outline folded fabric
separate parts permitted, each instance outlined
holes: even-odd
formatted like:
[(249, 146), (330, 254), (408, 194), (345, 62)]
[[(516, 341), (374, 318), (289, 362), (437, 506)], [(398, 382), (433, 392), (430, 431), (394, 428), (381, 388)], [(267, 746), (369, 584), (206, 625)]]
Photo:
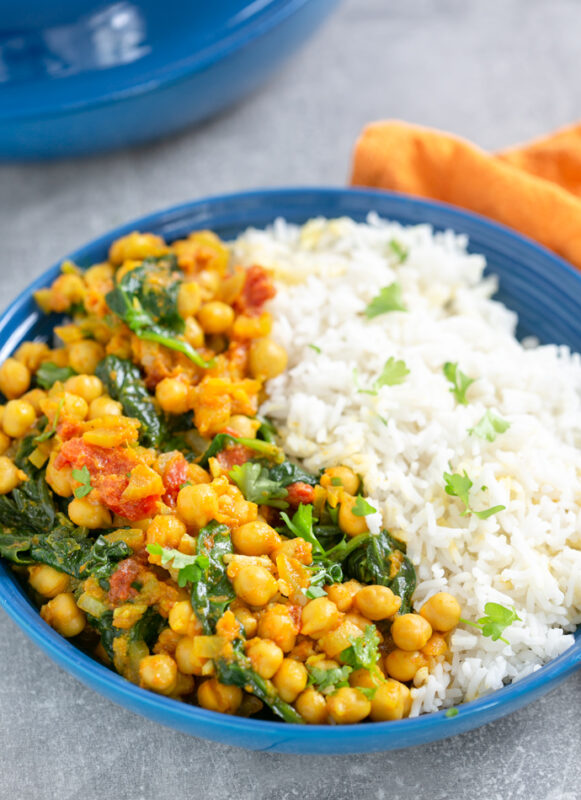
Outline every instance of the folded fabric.
[(551, 249), (581, 269), (581, 126), (566, 129), (551, 137), (495, 155), (489, 154), (464, 139), (442, 132), (398, 121), (383, 121), (366, 126), (356, 145), (351, 180), (353, 185), (381, 188), (418, 195), (457, 205), (489, 217), (517, 230)]

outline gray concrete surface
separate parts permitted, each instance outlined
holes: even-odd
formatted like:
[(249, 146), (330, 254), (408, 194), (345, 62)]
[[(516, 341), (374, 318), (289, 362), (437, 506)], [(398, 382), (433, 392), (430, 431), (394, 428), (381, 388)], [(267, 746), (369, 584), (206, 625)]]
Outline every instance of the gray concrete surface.
[[(577, 0), (346, 0), (334, 16), (294, 60), (261, 91), (242, 104), (198, 128), (157, 144), (130, 151), (70, 163), (0, 167), (0, 306), (4, 305), (33, 277), (70, 250), (115, 225), (160, 207), (209, 194), (258, 186), (345, 183), (353, 141), (365, 121), (390, 116), (447, 128), (492, 149), (517, 142), (581, 117), (579, 86), (579, 37), (581, 6)], [(298, 757), (250, 753), (186, 737), (128, 713), (85, 688), (54, 665), (2, 613), (0, 623), (0, 798), (19, 800), (153, 800), (196, 798), (218, 800), (291, 800), (413, 799), (449, 800), (574, 800), (581, 796), (580, 675), (573, 676), (549, 696), (496, 723), (455, 739), (403, 752), (344, 758)]]

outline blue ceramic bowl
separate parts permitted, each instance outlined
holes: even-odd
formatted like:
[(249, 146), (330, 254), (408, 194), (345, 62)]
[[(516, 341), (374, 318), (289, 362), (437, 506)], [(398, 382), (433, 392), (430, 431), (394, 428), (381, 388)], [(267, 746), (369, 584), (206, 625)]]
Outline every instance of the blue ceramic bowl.
[[(561, 343), (581, 352), (581, 275), (565, 262), (529, 240), (487, 220), (451, 207), (396, 194), (363, 190), (321, 189), (283, 189), (225, 196), (194, 202), (137, 220), (102, 237), (67, 257), (84, 267), (104, 259), (111, 241), (135, 229), (155, 232), (172, 241), (194, 229), (209, 228), (228, 240), (249, 226), (263, 227), (280, 215), (293, 222), (303, 222), (314, 216), (347, 216), (362, 221), (371, 210), (404, 224), (429, 223), (437, 229), (450, 228), (470, 236), (470, 250), (486, 255), (489, 270), (500, 277), (498, 298), (520, 314), (519, 336), (535, 335), (543, 342)], [(465, 732), (511, 712), (550, 690), (581, 665), (581, 636), (572, 648), (528, 677), (483, 698), (460, 706), (458, 716), (449, 718), (442, 712), (396, 722), (363, 724), (352, 726), (305, 726), (225, 716), (146, 692), (121, 678), (80, 651), (45, 624), (5, 565), (0, 564), (0, 604), (25, 632), (62, 667), (101, 694), (131, 710), (185, 733), (251, 749), (292, 753), (333, 754), (367, 752), (403, 748)], [(49, 335), (56, 320), (39, 315), (32, 297), (33, 290), (49, 285), (60, 271), (57, 264), (36, 280), (7, 310), (0, 319), (0, 358), (4, 358), (25, 338)]]
[(147, 141), (208, 117), (258, 87), (319, 25), (338, 0), (208, 0), (196, 2), (189, 0), (116, 0), (71, 0), (53, 5), (42, 0), (0, 0), (0, 160), (20, 160), (75, 156)]

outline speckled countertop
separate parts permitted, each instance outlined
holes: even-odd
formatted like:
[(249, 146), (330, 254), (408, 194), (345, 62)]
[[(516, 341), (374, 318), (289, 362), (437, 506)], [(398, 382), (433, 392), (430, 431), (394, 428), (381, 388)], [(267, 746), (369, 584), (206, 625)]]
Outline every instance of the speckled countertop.
[[(351, 148), (360, 127), (369, 120), (390, 116), (450, 129), (490, 149), (518, 142), (580, 117), (579, 52), (581, 5), (577, 0), (348, 0), (287, 67), (249, 100), (198, 128), (152, 146), (72, 163), (0, 167), (0, 306), (4, 306), (32, 278), (71, 249), (116, 225), (158, 208), (209, 194), (260, 186), (345, 183)], [(184, 800), (189, 797), (204, 800), (354, 800), (574, 800), (581, 796), (581, 672), (548, 696), (500, 721), (457, 738), (404, 752), (335, 758), (287, 756), (247, 752), (191, 738), (159, 726), (115, 706), (69, 677), (28, 641), (7, 616), (0, 613), (0, 800)]]

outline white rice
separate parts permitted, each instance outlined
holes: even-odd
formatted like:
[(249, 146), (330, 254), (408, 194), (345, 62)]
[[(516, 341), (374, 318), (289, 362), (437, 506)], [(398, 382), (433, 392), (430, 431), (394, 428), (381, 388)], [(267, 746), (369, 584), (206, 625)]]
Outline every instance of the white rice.
[[(269, 396), (262, 409), (279, 425), (286, 452), (312, 470), (342, 463), (361, 473), (370, 501), (382, 514), (367, 519), (373, 531), (383, 523), (395, 536), (405, 539), (418, 576), (415, 609), (437, 591), (448, 590), (460, 600), (465, 619), (478, 620), (488, 600), (515, 607), (521, 619), (504, 632), (510, 646), (462, 625), (451, 636), (451, 661), (436, 668), (425, 686), (414, 690), (413, 715), (475, 698), (529, 674), (573, 644), (573, 629), (581, 619), (581, 358), (564, 347), (523, 345), (514, 338), (516, 315), (491, 298), (498, 286), (494, 277), (483, 278), (484, 257), (466, 252), (467, 238), (452, 232), (435, 233), (426, 225), (404, 228), (371, 214), (366, 225), (346, 219), (316, 219), (299, 228), (278, 220), (268, 231), (249, 230), (233, 244), (235, 257), (243, 264), (259, 263), (274, 271), (279, 293), (269, 306), (274, 318), (273, 335), (289, 353), (289, 370), (268, 384)], [(484, 520), (462, 515), (463, 503), (445, 493), (443, 473), (464, 471), (472, 478), (471, 505), (478, 511), (501, 503), (506, 509)], [(398, 280), (408, 312), (390, 312), (368, 321), (362, 312), (380, 289)], [(389, 356), (404, 360), (410, 372), (401, 385), (382, 387), (376, 397), (357, 391), (371, 386)], [(468, 391), (469, 405), (458, 405), (441, 370), (446, 361), (457, 362), (464, 373), (477, 379)], [(510, 422), (510, 428), (490, 443), (467, 433), (490, 408)], [(389, 244), (393, 238), (410, 250), (406, 262), (400, 265)]]

